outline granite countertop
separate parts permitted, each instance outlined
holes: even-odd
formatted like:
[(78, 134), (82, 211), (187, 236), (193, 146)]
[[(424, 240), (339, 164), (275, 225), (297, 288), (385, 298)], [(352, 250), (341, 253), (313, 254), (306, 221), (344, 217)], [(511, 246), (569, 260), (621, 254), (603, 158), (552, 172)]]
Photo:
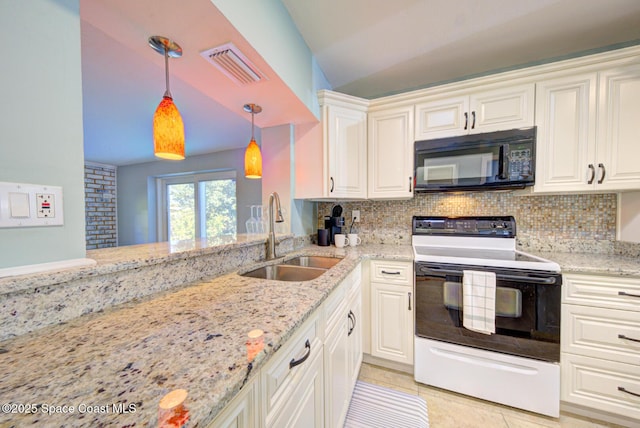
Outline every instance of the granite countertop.
[[(265, 242), (266, 235), (239, 235), (187, 240), (172, 244), (168, 242), (162, 242), (100, 249), (87, 251), (86, 257), (96, 261), (95, 265), (33, 274), (4, 277), (0, 279), (0, 293), (6, 293), (18, 291), (27, 288), (39, 287), (62, 283), (86, 277), (90, 277), (128, 270), (146, 266), (168, 262), (173, 260), (197, 257), (207, 254), (216, 254), (226, 251), (230, 248), (240, 248), (246, 246), (261, 244)], [(291, 235), (278, 235), (278, 240), (293, 236)]]
[[(45, 424), (49, 426), (157, 426), (159, 400), (168, 392), (180, 388), (188, 390), (187, 404), (190, 414), (189, 426), (206, 426), (270, 357), (294, 332), (363, 258), (387, 258), (411, 261), (413, 255), (411, 246), (365, 245), (360, 247), (343, 249), (309, 246), (288, 255), (309, 254), (339, 256), (345, 259), (314, 281), (302, 282), (268, 281), (240, 276), (234, 273), (194, 283), (144, 299), (127, 303), (101, 313), (84, 316), (64, 324), (46, 328), (0, 343), (0, 402), (25, 404), (28, 408), (14, 407), (19, 411), (35, 409), (31, 405), (41, 405), (31, 414), (1, 413), (0, 427), (22, 426), (30, 424)], [(247, 333), (257, 327), (265, 332), (265, 349), (250, 363), (247, 358), (246, 341)]]
[(608, 275), (629, 276), (640, 277), (640, 258), (627, 256), (607, 254), (591, 253), (540, 252), (531, 252), (534, 254), (559, 264), (563, 273), (578, 273)]

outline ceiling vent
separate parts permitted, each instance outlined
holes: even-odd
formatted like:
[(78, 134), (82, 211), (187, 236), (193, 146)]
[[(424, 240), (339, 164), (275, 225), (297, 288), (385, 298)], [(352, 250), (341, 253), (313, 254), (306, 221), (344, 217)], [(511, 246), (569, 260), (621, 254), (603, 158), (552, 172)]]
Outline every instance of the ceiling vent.
[(232, 43), (227, 44), (200, 52), (204, 58), (237, 84), (242, 86), (262, 80), (264, 77), (255, 65), (254, 65)]

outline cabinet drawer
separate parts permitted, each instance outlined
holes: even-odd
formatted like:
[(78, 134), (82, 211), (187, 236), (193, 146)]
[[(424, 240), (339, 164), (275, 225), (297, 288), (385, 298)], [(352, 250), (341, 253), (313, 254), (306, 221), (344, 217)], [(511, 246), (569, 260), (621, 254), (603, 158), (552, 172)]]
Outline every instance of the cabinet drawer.
[[(640, 397), (632, 395), (640, 393), (640, 370), (639, 366), (620, 363), (563, 353), (561, 357), (561, 370), (562, 376), (561, 399), (568, 402), (640, 420)], [(628, 393), (619, 389), (624, 388)]]
[(638, 370), (640, 374), (640, 315), (636, 312), (564, 304), (562, 311), (562, 351), (597, 358), (601, 358), (619, 362), (638, 365)]
[(375, 260), (371, 262), (371, 282), (380, 282), (388, 284), (404, 285), (413, 286), (413, 264), (409, 262), (387, 261)]
[(606, 308), (636, 311), (640, 312), (640, 278), (633, 278), (589, 275), (571, 274), (564, 274), (563, 299), (563, 303), (593, 306)]
[[(297, 333), (282, 346), (262, 370), (261, 377), (263, 392), (263, 414), (267, 419), (273, 411), (285, 405), (288, 400), (292, 398), (291, 394), (306, 370), (306, 363), (312, 359), (317, 353), (322, 353), (321, 329), (319, 311), (315, 312), (310, 319), (306, 321)], [(307, 361), (291, 368), (289, 363), (293, 360), (299, 360), (307, 355)], [(310, 346), (306, 346), (307, 340)]]

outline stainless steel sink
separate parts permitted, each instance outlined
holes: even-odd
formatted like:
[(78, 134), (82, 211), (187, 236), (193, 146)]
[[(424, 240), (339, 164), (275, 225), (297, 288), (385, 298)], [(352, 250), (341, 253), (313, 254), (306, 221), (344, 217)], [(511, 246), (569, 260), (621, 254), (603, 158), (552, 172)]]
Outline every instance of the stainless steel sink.
[(342, 260), (341, 258), (324, 256), (299, 256), (283, 262), (284, 264), (289, 265), (301, 266), (319, 268), (328, 269), (332, 267), (338, 263)]
[(265, 266), (242, 274), (240, 275), (243, 276), (264, 279), (284, 281), (308, 281), (318, 277), (327, 271), (327, 269), (312, 267), (308, 267), (283, 264)]

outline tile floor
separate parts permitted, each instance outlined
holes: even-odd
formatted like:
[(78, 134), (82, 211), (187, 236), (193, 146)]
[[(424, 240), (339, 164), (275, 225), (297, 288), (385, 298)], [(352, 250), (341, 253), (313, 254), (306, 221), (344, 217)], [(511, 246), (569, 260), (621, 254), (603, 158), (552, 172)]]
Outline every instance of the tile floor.
[(610, 428), (619, 426), (564, 413), (558, 419), (547, 417), (451, 392), (417, 383), (413, 379), (411, 375), (401, 372), (363, 363), (359, 377), (361, 381), (387, 387), (410, 394), (420, 395), (426, 400), (430, 424), (430, 428), (575, 428)]

